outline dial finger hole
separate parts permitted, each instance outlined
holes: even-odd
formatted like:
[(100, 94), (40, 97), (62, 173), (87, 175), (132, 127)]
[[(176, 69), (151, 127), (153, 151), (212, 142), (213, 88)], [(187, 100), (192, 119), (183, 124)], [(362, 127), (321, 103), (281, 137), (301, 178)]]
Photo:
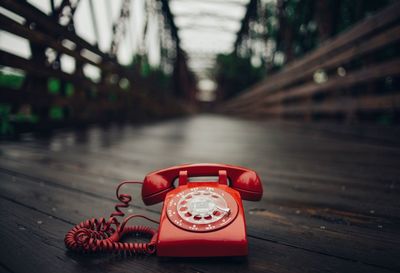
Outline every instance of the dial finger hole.
[(187, 201), (183, 201), (179, 204), (182, 205), (188, 204), (187, 203)]
[(192, 218), (197, 221), (198, 221), (202, 219), (202, 217), (198, 215), (197, 215)]
[(184, 216), (187, 217), (191, 217), (193, 215), (189, 212), (186, 212)]
[(186, 211), (187, 209), (187, 207), (182, 207), (178, 210), (182, 211)]
[(212, 218), (212, 216), (210, 215), (208, 215), (203, 218), (206, 220), (211, 220)]
[(218, 198), (220, 197), (217, 195), (212, 195), (212, 197), (217, 199)]
[(220, 216), (221, 214), (221, 212), (219, 211), (214, 211), (213, 214), (215, 216)]
[(192, 195), (189, 195), (184, 198), (188, 199), (191, 199), (192, 197)]
[(196, 195), (197, 196), (201, 194), (200, 192), (196, 192), (192, 195)]
[(210, 195), (212, 193), (208, 192), (203, 192), (203, 195)]

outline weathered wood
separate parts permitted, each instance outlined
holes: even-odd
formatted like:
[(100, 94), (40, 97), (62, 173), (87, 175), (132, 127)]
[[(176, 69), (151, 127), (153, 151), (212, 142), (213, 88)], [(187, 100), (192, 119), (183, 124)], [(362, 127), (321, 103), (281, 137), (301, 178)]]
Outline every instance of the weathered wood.
[[(195, 99), (195, 79), (188, 69), (184, 52), (179, 48), (179, 39), (167, 1), (162, 2), (162, 9), (157, 9), (157, 12), (166, 14), (168, 23), (165, 28), (171, 31), (176, 48), (177, 55), (169, 57), (178, 64), (174, 68), (177, 81), (175, 85), (169, 83), (167, 89), (174, 88), (178, 91), (167, 98), (165, 91), (151, 90), (156, 87), (151, 81), (160, 76), (153, 75), (149, 78), (138, 80), (144, 82), (133, 84), (132, 80), (139, 78), (137, 68), (128, 67), (120, 65), (115, 57), (111, 57), (99, 49), (97, 45), (93, 45), (78, 36), (73, 29), (73, 25), (69, 24), (65, 26), (60, 24), (57, 15), (68, 2), (61, 3), (60, 10), (54, 10), (53, 2), (53, 15), (48, 15), (27, 1), (10, 1), (6, 0), (0, 2), (0, 6), (24, 19), (23, 24), (6, 14), (0, 16), (0, 22), (3, 30), (29, 40), (31, 47), (39, 49), (32, 51), (32, 59), (28, 60), (4, 51), (0, 51), (0, 59), (1, 65), (13, 67), (24, 71), (27, 75), (22, 92), (9, 93), (7, 89), (1, 99), (14, 106), (12, 114), (16, 113), (21, 105), (34, 105), (33, 114), (39, 117), (39, 123), (31, 124), (34, 130), (49, 130), (52, 125), (61, 126), (83, 124), (91, 122), (117, 120), (142, 120), (146, 118), (157, 118), (181, 114), (187, 111), (183, 106), (183, 101), (192, 105)], [(73, 57), (76, 62), (75, 72), (71, 74), (63, 72), (60, 66), (59, 54), (65, 54)], [(47, 81), (50, 76), (61, 82), (61, 94), (52, 97), (48, 97), (46, 84), (53, 84)], [(93, 65), (99, 68), (101, 79), (100, 83), (85, 76), (83, 69), (85, 65)], [(44, 52), (47, 47), (54, 49), (57, 55), (53, 63), (48, 64)], [(51, 114), (54, 106), (63, 106), (59, 111), (61, 117), (54, 119)], [(67, 82), (73, 84), (73, 94), (70, 98), (65, 93)], [(16, 132), (27, 129), (12, 121), (12, 125), (16, 127)], [(16, 95), (22, 95), (28, 91), (30, 100)], [(125, 80), (130, 84), (123, 89), (121, 85)], [(78, 5), (74, 2), (71, 13)], [(42, 104), (50, 101), (48, 105)], [(10, 102), (5, 100), (11, 98)], [(141, 90), (147, 92), (137, 92)]]
[[(251, 213), (247, 216), (249, 225), (249, 236), (261, 237), (270, 240), (277, 240), (282, 243), (304, 248), (310, 250), (348, 258), (352, 257), (370, 264), (383, 264), (381, 255), (393, 250), (392, 244), (381, 241), (394, 242), (389, 236), (386, 240), (381, 236), (376, 236), (377, 225), (383, 224), (387, 233), (392, 224), (386, 220), (388, 216), (370, 215), (369, 213), (353, 212), (348, 208), (344, 210), (337, 209), (330, 211), (326, 209), (333, 206), (340, 207), (340, 203), (337, 198), (330, 203), (318, 204), (321, 200), (314, 199), (314, 203), (307, 204), (305, 200), (316, 196), (314, 192), (309, 196), (293, 203), (294, 200), (280, 200), (273, 196), (278, 193), (275, 189), (273, 178), (269, 184), (269, 198), (265, 204), (251, 203), (246, 203), (246, 209)], [(63, 190), (75, 192), (88, 193), (87, 198), (92, 199), (91, 191), (79, 191), (81, 185), (74, 182), (72, 187), (64, 186), (69, 181), (86, 181), (85, 185), (91, 187), (92, 191), (103, 192), (99, 188), (105, 188), (104, 184), (96, 182), (101, 178), (92, 173), (92, 179), (73, 178), (68, 176), (68, 172), (64, 173), (59, 171), (54, 173), (62, 176), (65, 182), (57, 181), (57, 176), (50, 180), (35, 179), (28, 183), (42, 185), (38, 187), (24, 185), (28, 193), (37, 196), (42, 196), (41, 191), (45, 190), (54, 197), (50, 200), (59, 204), (55, 199), (58, 194), (52, 193), (51, 189), (58, 190), (61, 186)], [(139, 191), (135, 191), (135, 204), (134, 209), (136, 213), (143, 213)], [(112, 202), (108, 206), (96, 206), (96, 212), (92, 212), (94, 216), (100, 217), (104, 211), (109, 212), (112, 207)], [(380, 247), (378, 251), (372, 250), (365, 254), (364, 250), (371, 242), (379, 243)], [(108, 198), (96, 197), (108, 202), (112, 201), (113, 185), (109, 185), (108, 192), (104, 191)], [(88, 208), (92, 211), (93, 200), (86, 203), (85, 200), (80, 202), (83, 208)], [(27, 180), (16, 173), (12, 173), (14, 182)], [(2, 189), (3, 193), (8, 193), (7, 188), (13, 186), (18, 190), (19, 186), (14, 184), (10, 185), (6, 183)], [(80, 208), (71, 196), (68, 201), (75, 204), (68, 209)], [(39, 166), (34, 166), (38, 173), (43, 173), (47, 169)], [(328, 245), (325, 241), (334, 239), (338, 240), (336, 245)], [(382, 212), (383, 208), (371, 204), (375, 210)], [(29, 202), (33, 198), (28, 196), (19, 198)], [(318, 239), (325, 237), (327, 232), (335, 231), (326, 239)], [(291, 195), (291, 186), (285, 190), (287, 195)], [(145, 210), (149, 212), (159, 211), (161, 207), (149, 210)], [(295, 190), (300, 191), (299, 197), (304, 189), (298, 186)], [(318, 195), (324, 194), (321, 187)], [(384, 256), (392, 263), (390, 256)], [(287, 234), (293, 235), (288, 241)], [(5, 195), (15, 196), (15, 192)], [(332, 194), (331, 190), (324, 198)], [(46, 209), (51, 210), (51, 204)], [(268, 232), (264, 229), (267, 224)], [(127, 189), (128, 193), (134, 189)], [(28, 172), (33, 172), (25, 167)], [(321, 226), (327, 227), (321, 230)], [(264, 220), (259, 222), (260, 217)], [(338, 188), (340, 193), (344, 192)], [(347, 199), (347, 203), (351, 202)]]
[(39, 25), (43, 29), (47, 31), (49, 35), (54, 35), (57, 37), (64, 37), (69, 39), (73, 42), (77, 44), (80, 48), (84, 48), (105, 59), (105, 60), (109, 60), (108, 56), (95, 46), (92, 45), (69, 30), (65, 27), (53, 21), (41, 11), (32, 5), (26, 2), (9, 0), (5, 0), (1, 2), (1, 6), (22, 16), (30, 22), (34, 22)]
[[(312, 82), (296, 87), (286, 89), (284, 92), (279, 92), (269, 95), (268, 95), (252, 104), (237, 108), (236, 111), (246, 111), (250, 108), (269, 111), (270, 108), (265, 108), (265, 106), (273, 105), (289, 99), (295, 99), (302, 98), (330, 91), (334, 92), (338, 89), (361, 83), (367, 83), (386, 76), (396, 76), (400, 74), (400, 59), (395, 59), (387, 62), (366, 68), (363, 68), (348, 74), (344, 77), (338, 76), (329, 79), (324, 83), (318, 83)], [(284, 109), (281, 111), (284, 111), (285, 106), (280, 105), (275, 109)], [(305, 108), (307, 107), (301, 106), (299, 106)]]
[[(234, 113), (249, 117), (259, 117), (262, 112), (264, 116), (285, 117), (285, 112), (300, 112), (306, 120), (312, 120), (314, 111), (317, 107), (319, 113), (326, 109), (329, 114), (329, 108), (315, 106), (314, 95), (325, 93), (330, 89), (331, 95), (320, 96), (318, 101), (338, 98), (339, 103), (342, 97), (350, 95), (356, 84), (367, 84), (371, 86), (378, 86), (379, 81), (390, 75), (373, 70), (374, 66), (378, 71), (384, 64), (376, 61), (366, 64), (360, 59), (374, 53), (383, 53), (384, 49), (393, 47), (400, 39), (400, 28), (398, 19), (400, 15), (400, 5), (398, 1), (383, 10), (357, 24), (349, 30), (325, 42), (317, 49), (303, 57), (288, 64), (280, 71), (272, 75), (268, 75), (264, 80), (250, 88), (220, 107), (222, 112)], [(314, 82), (313, 77), (319, 69), (329, 80), (321, 83)], [(380, 109), (367, 107), (373, 104), (364, 104), (363, 112), (372, 112)], [(353, 115), (358, 110), (345, 106), (348, 115)], [(284, 100), (296, 100), (301, 97), (304, 99), (285, 105)], [(360, 77), (358, 81), (355, 76), (367, 75), (368, 69), (371, 77)], [(369, 93), (379, 92), (373, 88), (369, 88)], [(362, 100), (362, 94), (352, 98)], [(388, 64), (392, 61), (387, 58), (382, 60)], [(393, 71), (394, 76), (398, 76), (398, 71)], [(343, 89), (350, 90), (343, 94)], [(397, 54), (391, 58), (397, 58)], [(396, 61), (393, 65), (399, 65)]]
[(1, 95), (0, 98), (0, 102), (8, 104), (13, 104), (17, 105), (28, 104), (35, 107), (48, 107), (49, 105), (60, 106), (67, 106), (74, 100), (63, 97), (44, 93), (39, 98), (30, 92), (26, 90), (17, 90), (9, 88), (1, 87), (0, 90)]
[(312, 62), (318, 62), (321, 56), (329, 54), (334, 54), (340, 49), (347, 47), (353, 43), (359, 41), (365, 37), (372, 34), (372, 33), (376, 33), (398, 20), (400, 13), (400, 3), (397, 1), (387, 7), (382, 11), (368, 18), (357, 24), (350, 29), (344, 33), (327, 41), (316, 50), (310, 53), (300, 60), (294, 62), (286, 67), (287, 70), (291, 70), (297, 68), (301, 68), (306, 62), (308, 65)]
[(61, 41), (56, 40), (52, 37), (41, 32), (37, 30), (33, 31), (28, 26), (22, 25), (12, 20), (5, 16), (0, 14), (0, 23), (4, 30), (17, 35), (23, 37), (27, 39), (31, 42), (44, 46), (48, 46), (56, 50), (60, 53), (64, 53), (71, 56), (80, 61), (89, 63), (90, 64), (101, 67), (105, 67), (102, 62), (96, 62), (92, 60), (81, 55), (78, 51), (67, 48), (62, 45)]
[[(11, 201), (0, 199), (3, 210), (1, 214), (2, 218), (0, 224), (3, 230), (2, 239), (5, 244), (1, 251), (1, 262), (7, 261), (7, 266), (15, 272), (27, 272), (33, 269), (42, 272), (72, 272), (103, 271), (101, 265), (107, 264), (107, 272), (123, 272), (135, 270), (142, 272), (185, 272), (193, 270), (203, 272), (219, 272), (226, 269), (231, 270), (258, 272), (263, 272), (267, 270), (271, 272), (289, 272), (293, 266), (304, 267), (310, 272), (320, 272), (322, 265), (326, 270), (334, 268), (338, 270), (345, 267), (351, 270), (362, 270), (370, 272), (386, 272), (386, 270), (365, 265), (358, 265), (351, 261), (344, 261), (336, 258), (319, 255), (322, 262), (316, 260), (315, 256), (303, 251), (261, 240), (250, 238), (250, 244), (255, 246), (251, 250), (252, 255), (245, 262), (235, 261), (229, 258), (211, 259), (183, 259), (164, 261), (157, 261), (157, 256), (145, 257), (120, 258), (107, 255), (85, 256), (76, 255), (65, 251), (62, 238), (58, 235), (67, 231), (71, 224), (60, 217), (56, 217)], [(294, 261), (289, 261), (288, 254), (297, 255), (298, 259)], [(18, 255), (24, 257), (24, 264), (14, 258)], [(9, 221), (4, 221), (6, 215)]]
[(355, 99), (346, 98), (337, 100), (328, 101), (313, 105), (311, 107), (307, 106), (299, 105), (283, 107), (273, 107), (267, 108), (262, 110), (263, 113), (274, 114), (302, 114), (310, 109), (314, 113), (345, 113), (351, 109), (355, 111), (363, 111), (381, 110), (394, 111), (400, 108), (400, 95), (396, 94), (397, 95), (370, 96), (366, 96)]
[(229, 109), (238, 107), (249, 106), (253, 103), (255, 98), (261, 98), (296, 83), (298, 81), (310, 79), (315, 72), (319, 69), (329, 70), (341, 65), (348, 63), (351, 59), (356, 58), (380, 49), (383, 47), (390, 45), (400, 40), (400, 26), (395, 26), (385, 31), (384, 31), (373, 37), (367, 42), (358, 42), (333, 56), (321, 56), (318, 63), (309, 66), (307, 65), (302, 66), (300, 71), (293, 71), (284, 69), (283, 71), (269, 77), (262, 88), (263, 92), (243, 92), (243, 96), (231, 100), (227, 102), (226, 107)]
[(30, 22), (35, 22), (41, 29), (45, 30), (47, 35), (52, 36), (56, 40), (67, 39), (75, 43), (77, 48), (74, 50), (80, 53), (83, 50), (88, 52), (97, 59), (100, 58), (100, 61), (92, 61), (99, 65), (101, 64), (102, 68), (108, 70), (118, 73), (127, 77), (131, 77), (131, 72), (117, 63), (117, 62), (105, 53), (100, 50), (97, 46), (91, 44), (80, 37), (73, 32), (69, 31), (67, 27), (59, 24), (35, 7), (27, 2), (13, 1), (5, 0), (0, 3), (3, 7), (10, 10), (23, 17)]
[[(85, 261), (88, 266), (91, 258), (78, 256), (66, 257), (61, 235), (74, 223), (91, 216), (107, 216), (113, 208), (115, 184), (121, 179), (139, 179), (152, 170), (186, 162), (199, 162), (212, 161), (242, 165), (258, 170), (264, 183), (264, 197), (261, 202), (244, 202), (250, 241), (250, 254), (247, 263), (231, 265), (229, 259), (205, 260), (173, 260), (168, 262), (169, 268), (155, 257), (142, 260), (138, 264), (136, 259), (123, 259), (120, 263), (110, 264), (107, 257), (95, 257), (97, 263), (108, 264), (108, 270), (118, 272), (126, 270), (130, 267), (139, 271), (168, 271), (178, 267), (184, 271), (194, 269), (206, 272), (218, 272), (222, 270), (288, 272), (299, 271), (378, 272), (399, 270), (399, 209), (397, 205), (399, 194), (396, 184), (400, 175), (397, 162), (400, 155), (399, 131), (391, 128), (330, 126), (252, 122), (223, 117), (205, 115), (144, 126), (126, 127), (94, 128), (86, 132), (61, 132), (52, 138), (22, 143), (5, 143), (0, 148), (0, 199), (11, 203), (2, 206), (14, 212), (8, 217), (17, 217), (15, 221), (39, 236), (30, 239), (40, 246), (42, 253), (35, 258), (30, 258), (26, 263), (43, 268), (49, 260), (43, 255), (57, 256), (67, 263), (71, 260)], [(158, 214), (161, 205), (146, 207), (141, 204), (139, 187), (127, 187), (125, 191), (134, 194), (133, 210), (153, 217)], [(15, 249), (24, 243), (17, 239), (10, 244), (7, 255), (16, 255)], [(44, 219), (50, 216), (58, 222), (47, 225), (47, 218), (36, 230), (37, 224), (28, 219)], [(14, 271), (25, 272), (18, 264), (9, 263)], [(54, 255), (46, 244), (58, 247)], [(28, 246), (23, 250), (26, 256), (32, 249)], [(84, 270), (79, 264), (75, 271)], [(12, 229), (7, 229), (7, 237), (14, 237), (8, 234)], [(67, 264), (65, 271), (71, 271)]]
[(45, 67), (40, 64), (38, 64), (29, 60), (1, 50), (0, 51), (0, 63), (3, 65), (12, 67), (17, 68), (38, 76), (56, 77), (64, 80), (72, 82), (76, 84), (81, 85), (88, 87), (96, 87), (97, 85), (92, 81), (85, 78), (78, 78), (72, 75), (59, 70), (56, 70), (49, 67)]

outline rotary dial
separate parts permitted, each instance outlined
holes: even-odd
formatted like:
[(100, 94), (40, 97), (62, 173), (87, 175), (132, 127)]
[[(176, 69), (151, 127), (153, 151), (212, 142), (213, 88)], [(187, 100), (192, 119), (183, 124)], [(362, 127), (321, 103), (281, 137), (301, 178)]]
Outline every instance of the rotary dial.
[(214, 187), (204, 187), (200, 186), (198, 187), (188, 188), (178, 193), (167, 202), (167, 215), (170, 221), (175, 225), (186, 230), (203, 232), (215, 230), (224, 227), (233, 221), (237, 215), (238, 211), (238, 205), (233, 197), (227, 192), (221, 189)]

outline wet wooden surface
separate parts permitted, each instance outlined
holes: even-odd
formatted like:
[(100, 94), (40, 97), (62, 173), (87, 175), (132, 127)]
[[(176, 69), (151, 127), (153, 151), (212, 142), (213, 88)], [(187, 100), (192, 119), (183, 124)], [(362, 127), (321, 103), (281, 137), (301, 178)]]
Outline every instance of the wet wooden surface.
[[(19, 142), (2, 142), (0, 148), (0, 242), (0, 272), (274, 272), (400, 272), (400, 168), (400, 129), (371, 126), (350, 126), (326, 124), (306, 124), (271, 121), (258, 122), (211, 115), (200, 115), (135, 127), (129, 126), (96, 127), (80, 132), (58, 132), (52, 137), (44, 139), (27, 135)], [(111, 255), (81, 256), (66, 251), (63, 241), (64, 234), (75, 224), (89, 217), (108, 216), (113, 209), (115, 185), (122, 179), (141, 179), (151, 171), (180, 163), (217, 162), (244, 166), (257, 170), (263, 181), (265, 194), (260, 202), (244, 202), (249, 238), (249, 256), (244, 261), (229, 258), (205, 259), (176, 259), (162, 260), (155, 256), (121, 258)], [(133, 211), (157, 218), (162, 205), (146, 207), (141, 201), (139, 187), (134, 186), (129, 190), (134, 196)], [(135, 223), (149, 224), (139, 220)]]

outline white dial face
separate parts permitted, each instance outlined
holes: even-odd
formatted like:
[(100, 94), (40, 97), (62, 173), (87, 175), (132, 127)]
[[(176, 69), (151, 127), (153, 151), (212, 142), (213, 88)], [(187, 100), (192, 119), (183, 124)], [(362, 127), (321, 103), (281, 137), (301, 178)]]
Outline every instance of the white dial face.
[(225, 216), (230, 214), (230, 210), (223, 196), (218, 193), (214, 191), (209, 190), (205, 188), (197, 189), (186, 194), (182, 196), (178, 202), (177, 210), (180, 217), (186, 221), (193, 224), (208, 224), (213, 223), (219, 220)]
[(198, 186), (196, 187), (183, 187), (182, 191), (175, 194), (166, 202), (166, 212), (169, 219), (174, 225), (185, 230), (195, 232), (208, 232), (220, 229), (230, 224), (235, 219), (238, 214), (238, 204), (230, 193), (217, 187), (203, 186)]

